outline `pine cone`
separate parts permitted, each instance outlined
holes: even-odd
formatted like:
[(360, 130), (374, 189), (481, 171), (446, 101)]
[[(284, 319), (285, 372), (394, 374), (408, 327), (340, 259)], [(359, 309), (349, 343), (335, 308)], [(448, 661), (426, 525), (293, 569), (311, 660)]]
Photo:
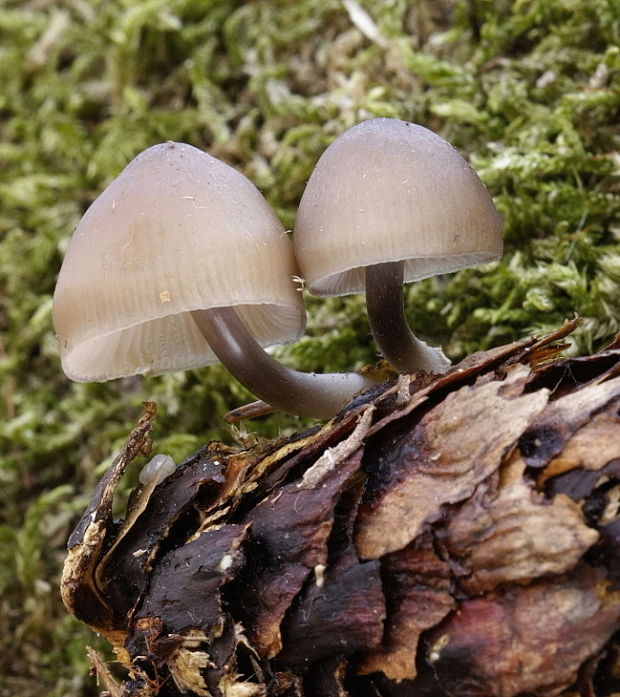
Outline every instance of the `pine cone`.
[(558, 358), (560, 341), (576, 324), (569, 324), (545, 339), (530, 339), (472, 355), (443, 376), (401, 376), (354, 400), (332, 421), (291, 438), (237, 450), (213, 441), (191, 456), (162, 482), (152, 481), (133, 492), (123, 522), (111, 519), (112, 498), (122, 472), (136, 455), (148, 453), (155, 408), (150, 403), (124, 449), (101, 482), (70, 540), (62, 588), (67, 609), (110, 641), (129, 674), (119, 685), (96, 653), (91, 660), (113, 697), (145, 696), (282, 697), (511, 697), (515, 695), (611, 695), (620, 691), (620, 517), (620, 340), (598, 354), (582, 358)]

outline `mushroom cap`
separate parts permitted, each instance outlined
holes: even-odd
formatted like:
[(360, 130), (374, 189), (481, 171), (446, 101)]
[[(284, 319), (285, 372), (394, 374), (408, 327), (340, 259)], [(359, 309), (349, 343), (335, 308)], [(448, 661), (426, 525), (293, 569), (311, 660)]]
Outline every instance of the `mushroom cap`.
[(404, 279), (408, 282), (498, 259), (502, 252), (501, 219), (485, 187), (469, 164), (453, 147), (433, 132), (421, 126), (396, 119), (380, 118), (364, 122), (348, 130), (336, 139), (321, 156), (307, 184), (296, 218), (293, 239), (296, 260), (311, 292), (317, 295), (341, 295), (365, 291), (365, 266), (404, 260)]
[(137, 374), (159, 374), (219, 362), (188, 313), (194, 310), (233, 305), (255, 339), (263, 346), (296, 341), (305, 328), (305, 310), (292, 278), (297, 273), (290, 241), (280, 221), (255, 186), (238, 171), (202, 151), (187, 144), (169, 142), (153, 146), (138, 155), (91, 205), (73, 233), (57, 282), (53, 304), (53, 321), (60, 343), (62, 365), (66, 374), (75, 381), (101, 381)]

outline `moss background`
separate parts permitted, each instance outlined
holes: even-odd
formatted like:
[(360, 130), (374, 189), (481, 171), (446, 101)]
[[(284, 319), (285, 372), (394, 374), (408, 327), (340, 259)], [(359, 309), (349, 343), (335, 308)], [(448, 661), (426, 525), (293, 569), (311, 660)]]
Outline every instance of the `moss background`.
[[(94, 695), (97, 691), (87, 674), (84, 644), (100, 645), (99, 640), (62, 610), (57, 588), (66, 537), (104, 468), (122, 443), (145, 398), (160, 404), (154, 448), (180, 460), (208, 439), (234, 437), (220, 418), (226, 410), (250, 398), (220, 367), (150, 379), (133, 378), (102, 385), (73, 385), (62, 375), (51, 320), (51, 294), (67, 241), (83, 210), (137, 152), (169, 138), (202, 147), (240, 169), (258, 185), (290, 229), (306, 178), (325, 147), (345, 129), (370, 116), (394, 116), (423, 124), (442, 134), (471, 161), (490, 190), (505, 220), (506, 254), (500, 263), (407, 287), (407, 305), (412, 320), (431, 340), (441, 341), (451, 358), (555, 326), (577, 311), (584, 319), (571, 350), (584, 353), (602, 347), (620, 328), (620, 132), (620, 3), (616, 0), (261, 0), (246, 3), (229, 0), (4, 0), (0, 10), (0, 697)], [(309, 327), (305, 340), (280, 352), (284, 360), (304, 370), (352, 368), (375, 359), (361, 297), (317, 302), (308, 297)], [(298, 419), (278, 415), (250, 424), (255, 433), (271, 436), (300, 427)]]

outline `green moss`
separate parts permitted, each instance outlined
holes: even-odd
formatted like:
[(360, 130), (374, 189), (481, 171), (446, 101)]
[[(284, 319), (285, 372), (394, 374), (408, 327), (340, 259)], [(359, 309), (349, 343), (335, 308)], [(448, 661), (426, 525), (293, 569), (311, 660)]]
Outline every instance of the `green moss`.
[[(506, 255), (499, 263), (407, 287), (406, 297), (411, 323), (455, 359), (474, 350), (554, 327), (576, 312), (585, 319), (573, 338), (575, 352), (598, 350), (620, 329), (620, 166), (617, 125), (620, 112), (620, 22), (618, 4), (609, 0), (392, 0), (380, 4), (359, 1), (376, 23), (376, 40), (366, 38), (338, 0), (261, 0), (249, 3), (230, 0), (93, 0), (89, 2), (27, 3), (15, 0), (0, 8), (0, 427), (0, 696), (87, 694), (83, 645), (96, 639), (64, 614), (56, 590), (64, 540), (94, 485), (102, 465), (120, 447), (145, 398), (160, 404), (154, 447), (180, 460), (209, 438), (232, 439), (220, 416), (229, 408), (252, 398), (220, 368), (102, 385), (75, 385), (61, 374), (51, 323), (51, 294), (67, 241), (85, 208), (136, 153), (156, 142), (171, 139), (190, 142), (237, 166), (259, 186), (290, 229), (308, 174), (325, 147), (346, 128), (371, 116), (392, 116), (420, 122), (441, 133), (468, 157), (490, 189), (505, 220)], [(279, 350), (282, 360), (307, 371), (357, 367), (376, 358), (361, 297), (321, 300), (308, 298), (308, 334), (298, 345)], [(258, 434), (271, 436), (303, 426), (298, 419), (276, 414), (251, 425)]]

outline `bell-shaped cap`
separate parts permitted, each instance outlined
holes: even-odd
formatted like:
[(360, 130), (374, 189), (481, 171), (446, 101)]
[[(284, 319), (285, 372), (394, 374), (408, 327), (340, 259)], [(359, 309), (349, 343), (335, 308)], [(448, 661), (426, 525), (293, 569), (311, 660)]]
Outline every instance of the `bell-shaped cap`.
[(309, 290), (316, 295), (341, 295), (365, 291), (365, 267), (386, 262), (404, 261), (404, 280), (412, 281), (499, 259), (502, 252), (502, 222), (485, 187), (469, 164), (450, 144), (426, 128), (396, 119), (380, 118), (363, 122), (338, 137), (321, 156), (309, 180), (301, 201), (294, 229), (293, 241), (296, 259)]
[(86, 211), (72, 237), (58, 279), (53, 301), (53, 317), (65, 373), (75, 381), (101, 381), (137, 374), (153, 374), (193, 368), (218, 361), (192, 319), (190, 311), (232, 305), (258, 343), (263, 346), (296, 341), (306, 326), (303, 301), (292, 280), (296, 270), (291, 243), (278, 219), (256, 187), (238, 171), (190, 145), (170, 142), (153, 146), (136, 157)]

